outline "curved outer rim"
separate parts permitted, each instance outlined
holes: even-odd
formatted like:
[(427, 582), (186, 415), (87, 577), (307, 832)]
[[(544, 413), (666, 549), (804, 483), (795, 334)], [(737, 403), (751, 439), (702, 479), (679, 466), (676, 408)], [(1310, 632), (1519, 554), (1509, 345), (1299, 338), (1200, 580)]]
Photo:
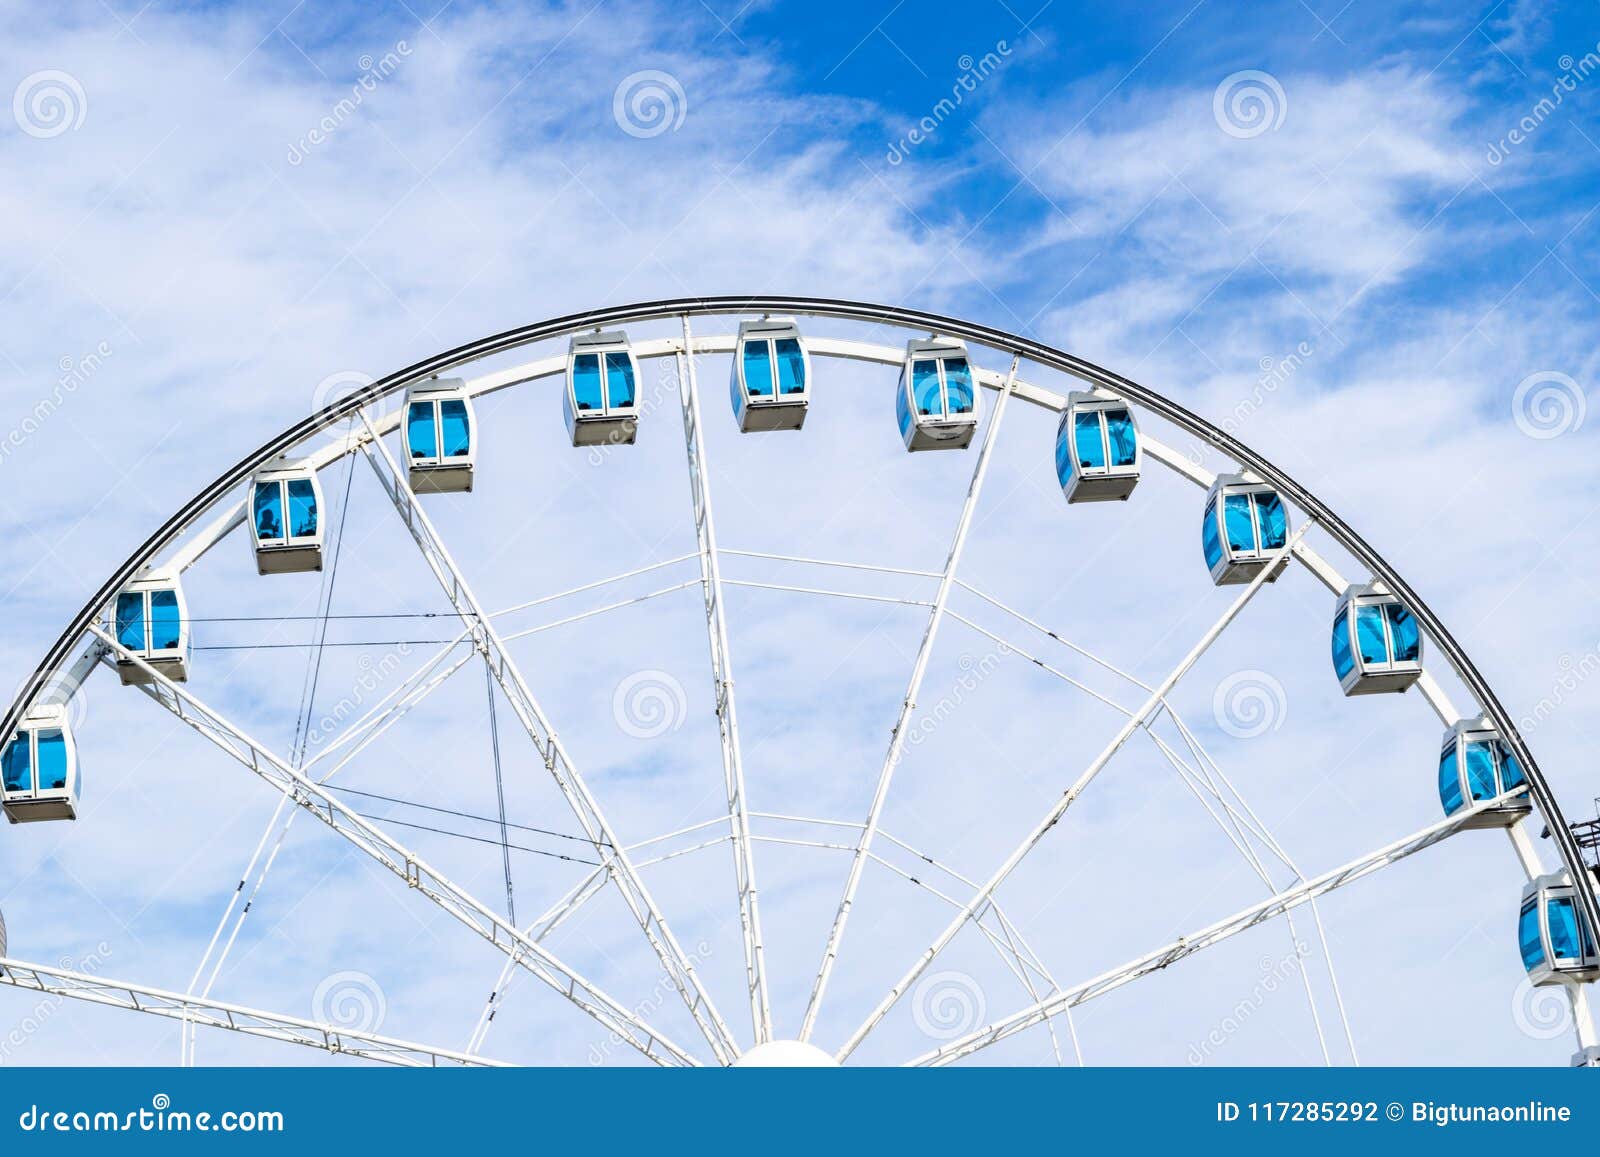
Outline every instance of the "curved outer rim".
[(28, 702), (71, 657), (74, 647), (112, 597), (201, 514), (242, 483), (260, 466), (369, 405), (422, 379), (518, 347), (584, 330), (682, 316), (778, 313), (884, 324), (959, 338), (1019, 356), (1122, 395), (1212, 445), (1285, 494), (1410, 608), (1523, 764), (1535, 800), (1574, 882), (1591, 928), (1600, 929), (1600, 893), (1554, 795), (1510, 715), (1460, 644), (1410, 585), (1356, 531), (1300, 483), (1232, 435), (1157, 392), (1085, 360), (1033, 340), (988, 326), (912, 309), (838, 299), (773, 296), (722, 296), (660, 300), (571, 314), (489, 336), (415, 363), (335, 402), (295, 424), (228, 469), (180, 509), (127, 558), (87, 602), (54, 643), (0, 721), (0, 736), (13, 733)]

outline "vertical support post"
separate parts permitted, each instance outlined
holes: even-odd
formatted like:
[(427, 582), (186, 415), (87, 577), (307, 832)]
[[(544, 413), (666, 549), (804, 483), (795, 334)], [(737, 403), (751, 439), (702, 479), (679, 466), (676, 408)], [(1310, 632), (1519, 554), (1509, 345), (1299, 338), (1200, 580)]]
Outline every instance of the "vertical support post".
[(903, 757), (907, 727), (916, 708), (926, 670), (945, 612), (955, 575), (968, 536), (1006, 407), (1013, 393), (1021, 355), (1013, 357), (1009, 374), (999, 393), (994, 414), (986, 430), (927, 623), (881, 769), (873, 801), (853, 855), (844, 891), (828, 938), (803, 1021), (799, 1040), (810, 1041), (859, 884), (881, 819), (894, 773)]
[(715, 709), (718, 722), (746, 968), (746, 981), (755, 1041), (759, 1045), (772, 1039), (772, 1028), (745, 781), (719, 559), (689, 317), (682, 316), (683, 350), (678, 354), (679, 389), (694, 522), (700, 560)]

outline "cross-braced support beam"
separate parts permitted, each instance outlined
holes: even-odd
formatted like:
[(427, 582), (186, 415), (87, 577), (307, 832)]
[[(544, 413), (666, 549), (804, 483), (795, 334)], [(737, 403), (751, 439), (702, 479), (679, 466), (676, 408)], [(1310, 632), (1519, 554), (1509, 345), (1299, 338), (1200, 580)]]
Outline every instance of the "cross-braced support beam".
[(1222, 920), (1070, 988), (915, 1059), (912, 1065), (945, 1065), (1042, 1022), (1044, 1018), (1104, 994), (1267, 921), (1432, 846), (1461, 831), (1477, 815), (1527, 792), (1525, 786), (1463, 811), (1335, 869), (1264, 899)]
[(798, 1039), (810, 1040), (871, 849), (879, 826), (895, 772), (903, 757), (907, 732), (946, 609), (955, 576), (979, 500), (998, 433), (1015, 384), (1020, 358), (1015, 356), (985, 434), (959, 518), (902, 703), (880, 771), (874, 796), (853, 856), (843, 893), (825, 946)]
[(957, 913), (948, 926), (896, 984), (836, 1055), (842, 1061), (847, 1058), (969, 920), (981, 913), (991, 902), (995, 892), (1133, 735), (1164, 709), (1166, 696), (1237, 617), (1265, 582), (1287, 563), (1295, 547), (1313, 524), (1308, 521), (1293, 533), (1214, 624), (1156, 688), (1140, 708), (1130, 715), (1110, 742), (988, 880)]
[(413, 493), (377, 431), (369, 423), (362, 449), (425, 560), (468, 630), (510, 705), (602, 862), (720, 1063), (726, 1064), (739, 1055), (739, 1048), (619, 840), (568, 755), (493, 624)]
[(766, 1043), (773, 1036), (744, 771), (738, 721), (733, 670), (726, 623), (721, 572), (689, 320), (683, 317), (684, 350), (678, 356), (680, 398), (694, 521), (697, 535), (715, 707), (718, 723), (746, 969), (746, 984), (756, 1044)]
[(463, 924), (507, 954), (521, 953), (518, 963), (587, 1013), (613, 1034), (661, 1065), (696, 1065), (690, 1055), (440, 873), (404, 845), (364, 819), (189, 692), (166, 677), (97, 626), (92, 631), (107, 645), (108, 655), (137, 666), (149, 680), (140, 689), (283, 794), (292, 803), (313, 815)]
[(25, 990), (183, 1021), (192, 1025), (222, 1029), (345, 1055), (407, 1067), (437, 1067), (445, 1065), (503, 1067), (505, 1063), (459, 1052), (218, 1001), (191, 996), (107, 978), (0, 957), (0, 982)]

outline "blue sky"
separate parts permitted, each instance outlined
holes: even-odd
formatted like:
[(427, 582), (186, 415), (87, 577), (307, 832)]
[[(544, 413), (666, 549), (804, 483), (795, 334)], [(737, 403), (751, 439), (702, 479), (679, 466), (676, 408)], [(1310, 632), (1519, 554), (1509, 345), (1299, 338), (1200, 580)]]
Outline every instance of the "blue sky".
[[(1458, 634), (1516, 714), (1539, 712), (1533, 747), (1574, 815), (1600, 791), (1587, 754), (1600, 646), (1589, 393), (1597, 378), (1600, 20), (1593, 3), (1109, 5), (739, 3), (151, 5), (0, 5), (0, 76), (14, 103), (0, 123), (0, 524), (13, 544), (0, 655), (18, 679), (115, 562), (220, 470), (341, 387), (494, 331), (587, 307), (678, 295), (759, 292), (862, 298), (956, 314), (1047, 341), (1164, 391), (1231, 430), (1320, 493), (1403, 570)], [(218, 755), (100, 674), (87, 690), (85, 820), (0, 832), (1, 901), (18, 955), (80, 958), (109, 936), (116, 975), (183, 988), (275, 801)], [(1326, 668), (1327, 595), (1299, 574), (1196, 673), (1182, 707), (1310, 872), (1432, 822), (1437, 722), (1414, 698), (1344, 703)], [(1330, 925), (1364, 1061), (1564, 1061), (1568, 1044), (1523, 1031), (1510, 926), (1518, 879), (1503, 842), (1474, 836), (1329, 903)], [(1066, 510), (1048, 475), (1050, 429), (1039, 420), (1001, 449), (970, 553), (974, 583), (1153, 680), (1227, 603), (1197, 568), (1198, 494), (1170, 478), (1150, 478), (1124, 511)], [(441, 522), (497, 606), (692, 551), (673, 416), (595, 470), (563, 445), (549, 397), (522, 390), (487, 401), (484, 482), (469, 500), (441, 499)], [(938, 568), (971, 456), (898, 453), (882, 373), (832, 366), (839, 398), (788, 443), (731, 433), (716, 368), (705, 371), (725, 543), (760, 550)], [(492, 953), (413, 905), (320, 834), (297, 830), (217, 993), (303, 1014), (328, 976), (353, 968), (382, 985), (386, 1032), (460, 1046), (497, 974)], [(743, 592), (729, 604), (759, 754), (749, 760), (773, 810), (860, 817), (922, 626), (916, 614), (843, 611)], [(1053, 841), (1013, 893), (1063, 977), (1087, 975), (1244, 904), (1260, 891), (1169, 772), (1146, 751), (1129, 775), (1099, 783), (1073, 840)], [(703, 642), (691, 593), (669, 613), (536, 637), (521, 652), (531, 668), (576, 671), (548, 690), (624, 829), (641, 837), (709, 818)], [(1098, 746), (1114, 721), (1028, 669), (1005, 668), (915, 760), (885, 823), (981, 877)], [(1261, 986), (1258, 962), (1281, 950), (1252, 941), (1163, 976), (1166, 1000), (1112, 996), (1079, 1026), (1089, 1061), (1185, 1063), (1196, 1040)], [(467, 671), (418, 722), (351, 768), (361, 787), (483, 813), (493, 799), (482, 747), (483, 680)], [(341, 604), (435, 613), (443, 605), (361, 466), (351, 489), (352, 551)], [(796, 1019), (843, 867), (773, 844), (771, 942), (788, 954), (780, 1020)], [(865, 894), (899, 916), (853, 930), (864, 971), (841, 984), (822, 1035), (843, 1037), (940, 919), (874, 876)], [(289, 745), (305, 654), (207, 652), (208, 693), (264, 736)], [(91, 1009), (63, 1009), (26, 1044), (28, 1059), (172, 1061), (173, 1032)], [(213, 613), (306, 614), (316, 582), (260, 580), (232, 541), (191, 574), (190, 599)], [(595, 1036), (582, 1019), (526, 985), (493, 1044), (508, 1058), (584, 1062)], [(1216, 1061), (1318, 1063), (1305, 1003), (1270, 994)], [(727, 884), (724, 860), (660, 870), (735, 1004), (738, 941), (696, 901)], [(646, 745), (615, 727), (612, 691), (638, 671), (668, 671), (687, 696), (683, 724)], [(599, 910), (561, 948), (641, 1001), (655, 978), (615, 912)], [(1211, 695), (1231, 673), (1259, 669), (1284, 687), (1287, 719), (1246, 741), (1215, 725)], [(407, 832), (485, 898), (501, 893), (498, 851)], [(984, 654), (981, 637), (943, 643), (928, 677), (945, 695)], [(966, 946), (956, 947), (995, 1016), (1021, 1002)], [(517, 816), (548, 821), (557, 803), (530, 773), (512, 791)], [(904, 1016), (870, 1060), (903, 1060), (929, 1043)], [(204, 1044), (201, 1059), (294, 1062), (269, 1048), (227, 1040)], [(567, 882), (531, 861), (518, 867), (527, 904)], [(362, 672), (356, 648), (329, 659), (326, 687), (349, 687)], [(1050, 1043), (1036, 1032), (996, 1059), (1042, 1061)], [(213, 645), (284, 638), (208, 626)], [(0, 1026), (27, 1011), (0, 992)]]

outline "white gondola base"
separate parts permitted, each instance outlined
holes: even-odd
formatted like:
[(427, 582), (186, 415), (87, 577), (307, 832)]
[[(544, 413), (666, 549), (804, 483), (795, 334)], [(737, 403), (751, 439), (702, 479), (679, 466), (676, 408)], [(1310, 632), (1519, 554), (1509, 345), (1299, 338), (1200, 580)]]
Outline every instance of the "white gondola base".
[(626, 333), (622, 331), (602, 331), (574, 336), (569, 344), (566, 390), (563, 400), (563, 415), (574, 447), (634, 444), (640, 413), (638, 390), (639, 370)]
[(801, 429), (808, 411), (811, 359), (796, 323), (790, 318), (766, 318), (741, 323), (731, 365), (730, 396), (740, 432), (763, 432)]
[(975, 434), (978, 420), (978, 393), (966, 345), (959, 341), (934, 338), (908, 341), (896, 394), (897, 422), (907, 451), (914, 452), (968, 448)]
[[(1287, 542), (1287, 511), (1273, 487), (1238, 474), (1219, 476), (1209, 492), (1205, 509), (1202, 538), (1203, 551), (1214, 583), (1219, 586), (1248, 584), (1270, 564), (1271, 559)], [(1276, 582), (1286, 568), (1278, 567), (1269, 574), (1266, 581)]]
[[(1438, 783), (1441, 806), (1447, 816), (1484, 803), (1518, 787), (1526, 787), (1526, 779), (1514, 756), (1488, 717), (1481, 716), (1474, 719), (1459, 720), (1443, 734), (1440, 753)], [(1505, 802), (1477, 813), (1463, 825), (1470, 829), (1508, 828), (1531, 814), (1533, 802), (1525, 792)]]
[(1068, 503), (1127, 501), (1139, 481), (1142, 462), (1142, 451), (1132, 413), (1126, 402), (1108, 390), (1094, 389), (1070, 393), (1057, 428), (1056, 463), (1058, 480)]
[(322, 493), (316, 472), (304, 463), (283, 463), (257, 471), (249, 488), (249, 521), (258, 573), (262, 575), (321, 571), (323, 563)]
[(76, 820), (78, 811), (79, 773), (77, 752), (64, 704), (40, 704), (30, 709), (0, 755), (0, 800), (7, 818), (12, 824), (45, 821)]
[(1353, 585), (1344, 592), (1336, 606), (1331, 638), (1332, 661), (1345, 696), (1403, 692), (1418, 681), (1422, 673), (1423, 640), (1416, 620), (1398, 599), (1374, 585)]
[(1519, 911), (1518, 938), (1520, 953), (1531, 982), (1536, 986), (1553, 986), (1600, 979), (1600, 956), (1593, 933), (1588, 926), (1570, 878), (1563, 872), (1539, 877), (1525, 886)]
[(473, 488), (478, 433), (471, 399), (462, 380), (433, 378), (414, 384), (407, 391), (403, 413), (402, 439), (408, 463), (408, 482), (414, 494), (469, 493)]
[[(174, 682), (186, 682), (189, 673), (190, 634), (186, 603), (176, 574), (170, 571), (156, 571), (133, 581), (112, 601), (111, 633), (120, 645), (162, 676)], [(116, 666), (123, 685), (146, 685), (156, 681), (142, 666), (118, 654)]]

